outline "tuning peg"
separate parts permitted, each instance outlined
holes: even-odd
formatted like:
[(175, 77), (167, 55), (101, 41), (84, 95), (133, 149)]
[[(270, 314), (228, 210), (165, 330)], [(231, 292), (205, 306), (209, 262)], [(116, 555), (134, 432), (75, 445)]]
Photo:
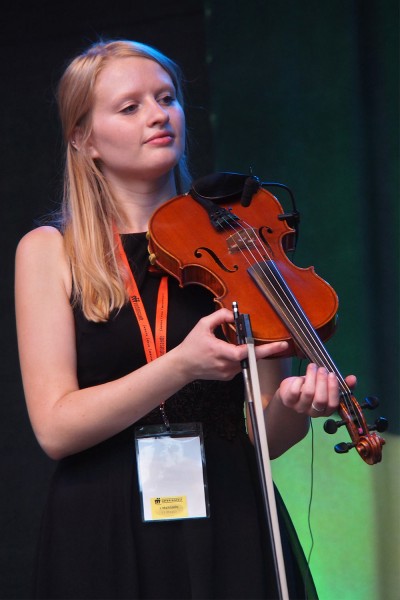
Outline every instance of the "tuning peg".
[(388, 420), (384, 417), (380, 417), (375, 421), (375, 425), (373, 426), (368, 425), (369, 432), (370, 431), (375, 431), (382, 432), (387, 430), (388, 426)]
[(342, 420), (338, 421), (336, 421), (333, 419), (329, 419), (324, 423), (323, 427), (326, 433), (331, 434), (333, 434), (337, 432), (338, 428), (346, 424), (346, 421)]
[(353, 443), (349, 443), (344, 442), (337, 444), (334, 447), (335, 452), (340, 454), (345, 453), (349, 452), (348, 451), (356, 446), (357, 445)]
[(368, 409), (372, 410), (376, 408), (379, 404), (380, 402), (378, 398), (374, 396), (369, 396), (364, 399), (364, 403), (360, 405), (362, 409)]

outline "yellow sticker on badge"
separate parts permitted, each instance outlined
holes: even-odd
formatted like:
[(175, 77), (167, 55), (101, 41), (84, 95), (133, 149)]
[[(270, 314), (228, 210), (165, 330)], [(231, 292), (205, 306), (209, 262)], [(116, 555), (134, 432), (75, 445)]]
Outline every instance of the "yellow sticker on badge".
[(186, 496), (174, 496), (170, 497), (155, 497), (151, 498), (151, 511), (153, 520), (170, 519), (178, 519), (188, 517), (187, 499)]

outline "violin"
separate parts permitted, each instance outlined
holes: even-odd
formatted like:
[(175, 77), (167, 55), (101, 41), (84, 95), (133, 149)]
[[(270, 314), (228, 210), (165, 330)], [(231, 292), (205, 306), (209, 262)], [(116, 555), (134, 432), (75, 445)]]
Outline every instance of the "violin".
[[(325, 432), (332, 434), (345, 424), (351, 439), (350, 443), (344, 442), (335, 446), (335, 452), (342, 454), (354, 447), (365, 462), (371, 465), (380, 462), (385, 441), (378, 433), (387, 429), (387, 420), (380, 416), (372, 426), (366, 423), (363, 410), (375, 408), (379, 402), (375, 397), (369, 398), (360, 406), (323, 344), (333, 335), (337, 323), (338, 298), (331, 286), (315, 273), (314, 267), (300, 268), (289, 260), (288, 253), (295, 248), (298, 232), (299, 213), (296, 208), (290, 213), (284, 213), (279, 201), (258, 178), (234, 173), (221, 173), (204, 177), (193, 183), (189, 193), (175, 197), (159, 207), (150, 219), (148, 237), (151, 264), (175, 277), (182, 287), (192, 284), (201, 285), (211, 292), (218, 307), (230, 307), (237, 301), (251, 317), (255, 344), (284, 340), (289, 343), (285, 356), (303, 357), (337, 375), (340, 390), (339, 421), (328, 419), (324, 425)], [(234, 324), (224, 324), (223, 331), (229, 342), (236, 343), (236, 332)]]

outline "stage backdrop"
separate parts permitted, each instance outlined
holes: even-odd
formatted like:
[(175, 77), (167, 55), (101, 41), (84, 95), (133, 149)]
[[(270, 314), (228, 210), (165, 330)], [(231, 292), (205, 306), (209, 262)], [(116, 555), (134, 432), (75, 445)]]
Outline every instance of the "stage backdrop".
[(213, 169), (212, 139), (207, 107), (208, 101), (207, 73), (205, 60), (204, 13), (202, 0), (148, 0), (144, 2), (96, 0), (69, 0), (65, 3), (42, 0), (16, 0), (2, 7), (0, 26), (1, 59), (0, 64), (1, 95), (0, 100), (0, 205), (2, 229), (0, 240), (1, 281), (0, 310), (2, 349), (0, 365), (0, 445), (1, 494), (0, 499), (0, 599), (30, 599), (30, 585), (38, 528), (54, 463), (43, 454), (33, 436), (27, 417), (18, 364), (13, 303), (14, 257), (18, 239), (35, 226), (35, 220), (57, 208), (60, 196), (62, 169), (61, 139), (55, 104), (55, 87), (67, 61), (100, 37), (126, 37), (154, 45), (181, 64), (188, 78), (188, 125), (196, 140), (193, 144), (196, 158), (192, 164), (194, 173), (204, 173)]
[[(400, 595), (399, 482), (399, 305), (398, 134), (398, 0), (340, 2), (336, 0), (279, 1), (209, 0), (207, 6), (208, 58), (217, 171), (252, 172), (264, 181), (277, 181), (288, 185), (294, 192), (301, 215), (300, 233), (295, 263), (302, 267), (311, 266), (336, 289), (340, 300), (338, 330), (327, 346), (342, 374), (355, 373), (359, 379), (357, 396), (376, 395), (382, 400), (380, 408), (366, 417), (372, 422), (382, 413), (391, 423), (381, 465), (367, 466), (354, 450), (345, 455), (336, 455), (332, 445), (349, 439), (345, 429), (330, 437), (322, 429), (323, 419), (314, 421), (314, 439), (311, 529), (314, 540), (311, 565), (321, 600), (393, 600)], [(311, 491), (312, 465), (311, 435), (302, 444), (274, 463), (274, 475), (296, 524), (306, 553), (310, 549), (311, 539), (307, 514)], [(286, 209), (290, 209), (287, 194), (279, 194)]]

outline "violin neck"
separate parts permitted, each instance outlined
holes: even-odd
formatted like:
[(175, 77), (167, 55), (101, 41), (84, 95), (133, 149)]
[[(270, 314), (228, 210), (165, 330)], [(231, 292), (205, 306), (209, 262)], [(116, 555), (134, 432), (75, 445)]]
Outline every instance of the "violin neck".
[(344, 380), (317, 333), (277, 267), (276, 263), (272, 260), (267, 260), (253, 264), (248, 268), (248, 272), (260, 290), (270, 303), (288, 330), (302, 354), (315, 364), (325, 367), (330, 372), (334, 372), (338, 379), (342, 392), (348, 389)]

